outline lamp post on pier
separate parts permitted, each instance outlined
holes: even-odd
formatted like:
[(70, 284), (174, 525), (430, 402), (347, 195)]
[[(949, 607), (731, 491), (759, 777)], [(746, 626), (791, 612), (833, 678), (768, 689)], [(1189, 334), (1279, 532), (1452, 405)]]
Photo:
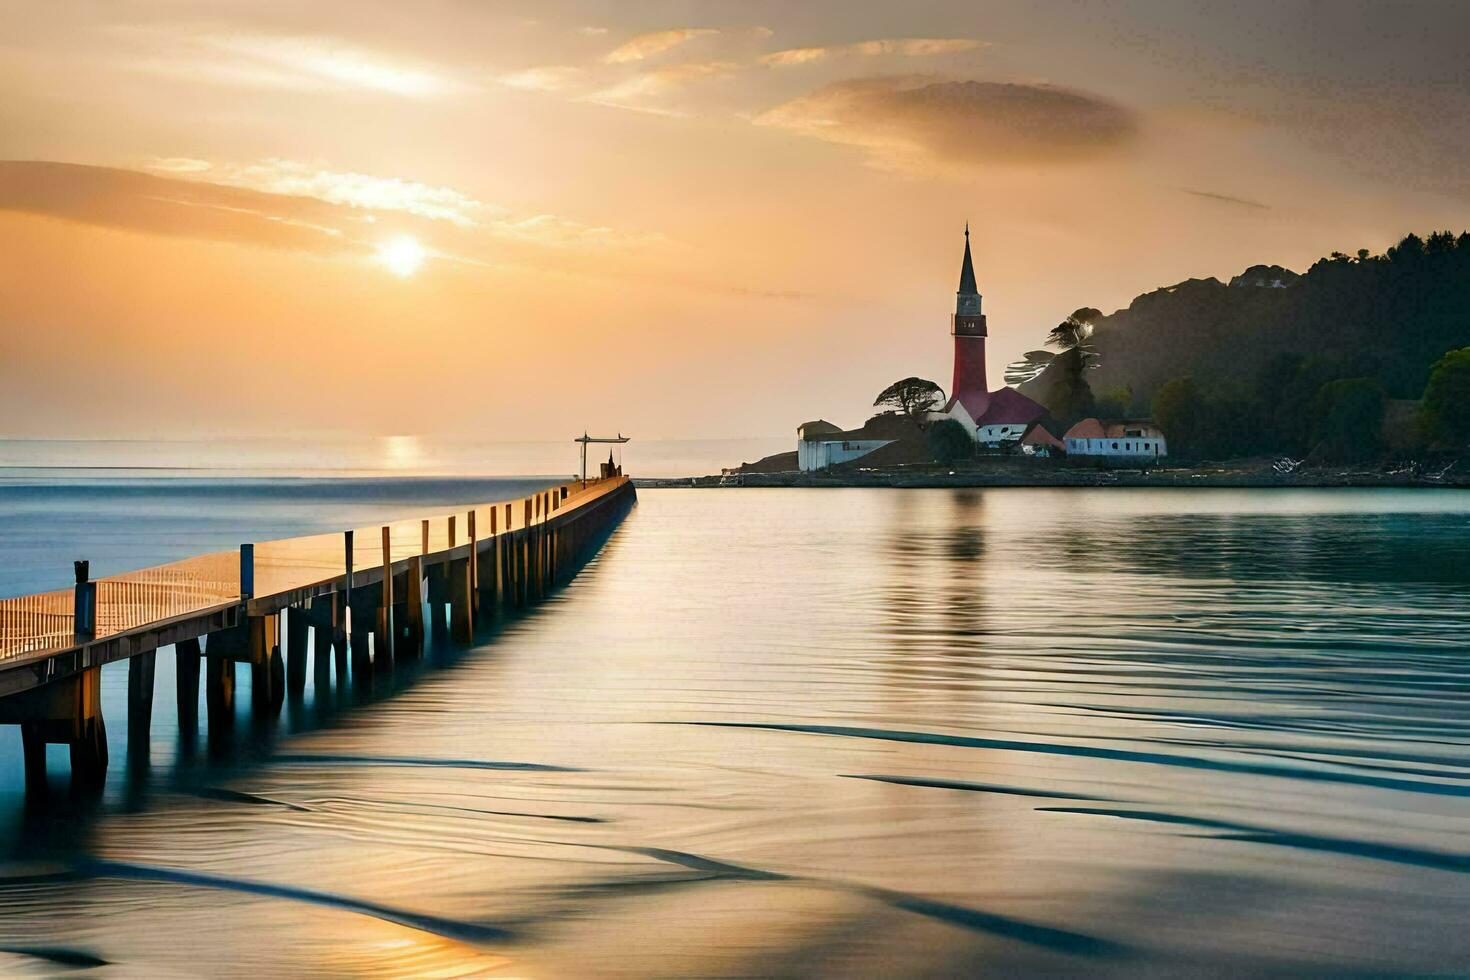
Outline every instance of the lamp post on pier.
[(584, 435), (573, 440), (573, 441), (581, 444), (581, 481), (584, 487), (587, 481), (587, 446), (594, 443), (601, 444), (623, 444), (630, 441), (630, 437), (623, 437), (620, 433), (615, 437), (591, 437), (584, 431)]

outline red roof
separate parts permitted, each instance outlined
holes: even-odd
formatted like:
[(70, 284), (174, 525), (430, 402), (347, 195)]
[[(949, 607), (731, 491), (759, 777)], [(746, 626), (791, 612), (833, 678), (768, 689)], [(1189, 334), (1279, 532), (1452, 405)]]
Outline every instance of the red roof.
[(1005, 387), (990, 393), (988, 406), (981, 418), (975, 420), (977, 426), (1008, 424), (1028, 424), (1044, 417), (1047, 411), (1045, 407), (1013, 388)]
[(1103, 438), (1105, 434), (1102, 424), (1095, 418), (1087, 418), (1075, 423), (1065, 434), (1065, 438), (1071, 439), (1076, 438)]

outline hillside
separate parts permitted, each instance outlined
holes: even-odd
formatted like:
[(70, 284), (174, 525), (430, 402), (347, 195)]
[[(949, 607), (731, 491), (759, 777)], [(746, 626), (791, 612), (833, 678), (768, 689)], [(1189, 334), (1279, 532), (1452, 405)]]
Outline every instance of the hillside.
[[(1449, 350), (1470, 345), (1470, 235), (1443, 232), (1422, 239), (1412, 234), (1382, 255), (1334, 253), (1299, 276), (1278, 266), (1253, 266), (1227, 284), (1215, 279), (1192, 279), (1138, 296), (1128, 307), (1095, 320), (1088, 345), (1097, 358), (1085, 376), (1093, 394), (1133, 413), (1146, 414), (1160, 388), (1173, 379), (1191, 377), (1206, 392), (1250, 392), (1250, 401), (1267, 402), (1303, 374), (1310, 376), (1313, 392), (1325, 382), (1341, 378), (1369, 378), (1379, 383), (1390, 399), (1419, 399), (1432, 364)], [(1067, 361), (1060, 357), (1020, 390), (1053, 408), (1064, 381)]]

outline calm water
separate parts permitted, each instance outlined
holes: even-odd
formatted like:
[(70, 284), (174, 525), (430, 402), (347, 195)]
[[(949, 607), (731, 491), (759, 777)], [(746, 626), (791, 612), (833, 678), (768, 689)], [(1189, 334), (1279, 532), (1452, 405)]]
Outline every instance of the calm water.
[[(251, 724), (245, 675), (234, 750), (214, 755), (177, 733), (171, 653), (162, 652), (148, 770), (125, 759), (125, 667), (104, 672), (113, 766), (100, 804), (68, 800), (63, 751), (52, 749), (53, 793), (45, 807), (21, 805), (18, 733), (0, 731), (1, 948), (107, 961), (109, 975), (473, 975), (553, 976), (1099, 974), (1470, 973), (1470, 547), (1470, 493), (1427, 492), (1106, 490), (955, 491), (807, 490), (642, 491), (638, 507), (572, 584), (532, 614), (502, 624), (471, 651), (442, 650), (376, 686), (310, 691), (270, 727)], [(128, 535), (215, 546), (197, 522), (211, 507), (156, 488), (58, 499), (102, 551)], [(283, 518), (269, 490), (236, 489), (228, 534)], [(379, 505), (336, 488), (311, 503), (310, 519), (360, 524)], [(0, 973), (56, 972), (64, 963), (18, 952), (0, 955)], [(72, 550), (44, 557), (32, 543), (19, 559), (32, 568), (66, 567)], [(14, 488), (0, 489), (0, 527), (17, 528)], [(16, 559), (9, 529), (0, 540), (0, 566)], [(415, 504), (411, 482), (387, 512)]]

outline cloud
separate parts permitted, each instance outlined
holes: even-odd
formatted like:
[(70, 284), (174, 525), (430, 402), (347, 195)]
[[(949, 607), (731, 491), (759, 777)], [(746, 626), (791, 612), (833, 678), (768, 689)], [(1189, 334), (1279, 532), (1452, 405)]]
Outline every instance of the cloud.
[(904, 38), (870, 40), (846, 45), (793, 48), (766, 54), (759, 59), (762, 64), (773, 67), (786, 67), (845, 57), (871, 57), (883, 55), (897, 55), (909, 57), (935, 56), (974, 50), (982, 46), (982, 42), (965, 38)]
[(471, 86), (423, 66), (411, 64), (330, 38), (240, 34), (164, 35), (155, 38), (153, 29), (118, 29), (122, 33), (161, 41), (167, 55), (133, 58), (128, 65), (137, 70), (246, 87), (276, 89), (336, 91), (366, 90), (413, 98), (437, 97), (470, 90)]
[(607, 64), (622, 64), (644, 60), (683, 44), (696, 37), (720, 33), (716, 28), (678, 28), (637, 35), (603, 57), (602, 61)]
[(728, 74), (741, 67), (736, 63), (717, 61), (674, 65), (648, 70), (609, 87), (597, 91), (583, 97), (583, 101), (601, 105), (666, 115), (682, 115), (680, 111), (661, 103), (660, 98), (694, 80)]
[(161, 235), (246, 244), (324, 254), (345, 252), (359, 247), (337, 227), (342, 221), (336, 206), (311, 198), (296, 198), (121, 169), (44, 161), (0, 161), (0, 210), (29, 213), (98, 226)]
[(565, 89), (581, 74), (581, 69), (574, 66), (550, 65), (530, 68), (498, 76), (495, 80), (506, 87), (527, 91), (557, 92)]
[(255, 164), (215, 164), (186, 157), (155, 161), (152, 172), (46, 161), (0, 161), (0, 211), (20, 212), (128, 231), (330, 255), (372, 256), (382, 243), (387, 221), (424, 239), (451, 237), (453, 252), (431, 247), (431, 255), (472, 264), (483, 264), (475, 256), (496, 244), (568, 250), (646, 247), (666, 241), (658, 234), (620, 231), (551, 214), (516, 216), (451, 189), (403, 180), (319, 169), (288, 161), (273, 160)]
[(465, 227), (477, 224), (487, 205), (453, 188), (429, 185), (399, 178), (384, 178), (360, 173), (332, 171), (297, 161), (272, 159), (250, 164), (212, 164), (206, 161), (173, 158), (154, 162), (148, 169), (186, 179), (233, 187), (241, 187), (276, 195), (307, 197), (356, 209), (403, 212), (434, 220), (444, 220)]
[(1262, 209), (1269, 210), (1270, 206), (1266, 204), (1252, 200), (1224, 194), (1187, 188), (1180, 188), (1184, 193), (1209, 200), (1254, 209)]
[(935, 79), (931, 76), (863, 78), (836, 83), (762, 113), (753, 120), (758, 125), (777, 127), (830, 142), (862, 147), (885, 165), (924, 170), (994, 163), (1059, 163), (1091, 157), (1131, 142), (1138, 126), (1133, 111), (1088, 93), (1045, 85)]

